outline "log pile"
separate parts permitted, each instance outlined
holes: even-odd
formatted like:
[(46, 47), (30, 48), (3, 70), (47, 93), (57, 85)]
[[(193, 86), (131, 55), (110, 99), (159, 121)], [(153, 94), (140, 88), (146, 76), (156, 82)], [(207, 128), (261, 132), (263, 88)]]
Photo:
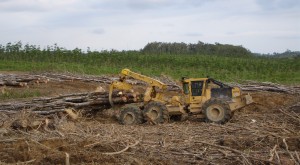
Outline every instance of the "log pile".
[(242, 84), (238, 84), (232, 83), (228, 85), (232, 86), (236, 86), (240, 87), (243, 91), (265, 91), (281, 93), (296, 94), (300, 94), (300, 86), (288, 86), (274, 83), (268, 82), (262, 82), (248, 81)]
[[(107, 84), (112, 84), (110, 83), (119, 79), (119, 78), (115, 76), (110, 77), (104, 76), (100, 76), (82, 75), (62, 74), (48, 73), (44, 73), (40, 76), (46, 77), (51, 80), (56, 81), (76, 81), (91, 82), (95, 82)], [(163, 75), (160, 77), (155, 77), (155, 79), (159, 80), (167, 84), (169, 92), (170, 91), (180, 91), (181, 89), (181, 87), (180, 86), (176, 84), (176, 82), (169, 77)], [(145, 82), (134, 79), (130, 79), (130, 78), (126, 80), (128, 83), (136, 85), (147, 85)]]
[(15, 74), (0, 74), (0, 86), (4, 86), (19, 87), (24, 87), (30, 84), (37, 84), (42, 83), (46, 83), (50, 80), (48, 78), (40, 75), (36, 75), (22, 74), (23, 75)]
[[(29, 110), (35, 113), (42, 114), (48, 114), (63, 111), (67, 108), (73, 108), (77, 110), (99, 110), (107, 108), (110, 108), (110, 105), (108, 97), (108, 92), (94, 92), (90, 93), (84, 93), (70, 94), (53, 97), (45, 98), (47, 97), (40, 98), (36, 98), (31, 101), (25, 102), (21, 102), (23, 101), (4, 103), (0, 104), (0, 112), (8, 112), (13, 113), (22, 110)], [(141, 101), (141, 95), (129, 93), (113, 92), (113, 104), (121, 104), (137, 102)]]
[[(93, 82), (109, 84), (119, 78), (115, 76), (110, 77), (106, 76), (102, 76), (80, 75), (65, 74), (45, 73), (39, 74), (0, 74), (0, 87), (2, 86), (21, 87), (25, 87), (31, 84), (47, 83), (49, 81), (56, 81), (60, 82), (69, 81), (74, 81)], [(243, 91), (266, 91), (282, 93), (286, 93), (293, 94), (300, 93), (300, 86), (289, 86), (268, 82), (264, 82), (246, 81), (241, 84), (231, 83), (227, 84), (231, 86), (236, 86), (240, 87)], [(155, 78), (167, 84), (169, 91), (180, 91), (181, 87), (175, 81), (168, 77), (164, 75)], [(138, 80), (132, 79), (128, 79), (127, 82), (131, 84), (138, 85), (146, 85), (146, 83)]]
[[(49, 81), (64, 82), (69, 81), (74, 82), (72, 81), (92, 82), (108, 84), (111, 84), (112, 81), (115, 81), (119, 79), (118, 77), (114, 76), (110, 77), (106, 76), (102, 76), (80, 75), (64, 74), (48, 73), (42, 73), (40, 74), (0, 74), (0, 87), (2, 86), (19, 87), (25, 87), (31, 84), (47, 83)], [(166, 76), (162, 76), (161, 78), (156, 78), (167, 84), (169, 90), (177, 91), (181, 89), (181, 87), (176, 84), (175, 81), (172, 80)], [(128, 83), (136, 85), (146, 85), (146, 83), (138, 80), (128, 78), (127, 81)]]
[(65, 74), (47, 73), (43, 73), (39, 76), (47, 77), (49, 80), (62, 82), (63, 81), (76, 81), (91, 82), (95, 82), (109, 84), (114, 80), (116, 80), (119, 78), (115, 77), (99, 76), (83, 75), (79, 75)]

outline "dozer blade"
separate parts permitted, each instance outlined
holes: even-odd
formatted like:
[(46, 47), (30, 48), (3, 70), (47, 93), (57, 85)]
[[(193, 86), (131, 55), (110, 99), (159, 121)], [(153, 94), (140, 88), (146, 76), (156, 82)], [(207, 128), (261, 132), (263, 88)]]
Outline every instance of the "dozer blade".
[(247, 95), (243, 95), (232, 99), (233, 100), (229, 102), (229, 104), (231, 111), (235, 111), (236, 110), (244, 107), (252, 103), (253, 103), (253, 101), (252, 96), (248, 93)]
[(248, 94), (244, 96), (246, 100), (246, 105), (253, 103), (253, 101), (252, 97), (248, 92)]

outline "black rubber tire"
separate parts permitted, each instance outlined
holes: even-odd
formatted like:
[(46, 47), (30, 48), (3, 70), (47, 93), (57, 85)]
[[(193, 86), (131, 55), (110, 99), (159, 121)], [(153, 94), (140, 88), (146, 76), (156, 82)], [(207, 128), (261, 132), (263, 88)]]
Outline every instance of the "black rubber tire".
[[(153, 101), (149, 103), (144, 107), (143, 113), (146, 119), (150, 122), (154, 122), (155, 124), (159, 124), (168, 122), (169, 120), (169, 114), (166, 105), (165, 105), (162, 103)], [(150, 118), (152, 119), (149, 119)], [(149, 121), (150, 120), (152, 121)]]
[(182, 115), (171, 115), (170, 118), (170, 120), (177, 121), (182, 121)]
[(225, 100), (217, 99), (211, 99), (207, 101), (203, 104), (202, 111), (205, 116), (206, 122), (216, 123), (219, 124), (224, 124), (230, 120), (232, 116), (232, 113), (228, 104)]
[(124, 125), (130, 125), (139, 124), (143, 123), (143, 117), (142, 112), (138, 107), (134, 106), (127, 106), (123, 108), (122, 108), (120, 113), (119, 122)]
[(170, 116), (170, 120), (177, 121), (186, 121), (188, 118), (188, 114), (184, 114), (180, 115), (172, 115)]

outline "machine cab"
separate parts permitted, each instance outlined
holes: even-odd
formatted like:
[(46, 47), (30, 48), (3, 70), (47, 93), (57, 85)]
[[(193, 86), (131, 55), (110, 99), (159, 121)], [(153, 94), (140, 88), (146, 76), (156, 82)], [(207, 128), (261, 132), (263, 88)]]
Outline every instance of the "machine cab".
[(207, 84), (207, 82), (208, 78), (192, 78), (186, 79), (188, 78), (182, 78), (183, 92), (183, 93), (185, 97), (185, 102), (189, 104), (201, 103), (202, 102), (205, 95), (205, 91)]

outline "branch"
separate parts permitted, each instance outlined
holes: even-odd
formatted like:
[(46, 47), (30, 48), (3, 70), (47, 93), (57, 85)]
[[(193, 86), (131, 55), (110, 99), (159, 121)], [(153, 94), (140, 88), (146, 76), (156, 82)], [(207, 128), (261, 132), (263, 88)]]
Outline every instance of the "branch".
[(224, 149), (227, 150), (240, 154), (241, 157), (245, 157), (255, 160), (265, 162), (265, 163), (278, 164), (278, 163), (268, 160), (266, 160), (254, 157), (244, 153), (241, 151), (231, 148), (224, 146), (217, 145), (201, 141), (197, 141), (197, 142), (208, 145), (218, 148)]
[(140, 141), (136, 141), (134, 144), (130, 145), (129, 145), (125, 148), (119, 151), (115, 152), (102, 153), (102, 154), (109, 155), (113, 155), (122, 153), (128, 150), (128, 149), (133, 147), (139, 144)]
[(286, 115), (299, 122), (300, 122), (300, 119), (296, 117), (295, 117), (292, 115), (288, 113), (281, 109), (279, 109), (279, 111)]
[(286, 140), (284, 137), (283, 142), (285, 146), (286, 150), (292, 159), (295, 163), (295, 165), (299, 165), (299, 164), (295, 159), (291, 152), (289, 151), (288, 146), (286, 142)]

